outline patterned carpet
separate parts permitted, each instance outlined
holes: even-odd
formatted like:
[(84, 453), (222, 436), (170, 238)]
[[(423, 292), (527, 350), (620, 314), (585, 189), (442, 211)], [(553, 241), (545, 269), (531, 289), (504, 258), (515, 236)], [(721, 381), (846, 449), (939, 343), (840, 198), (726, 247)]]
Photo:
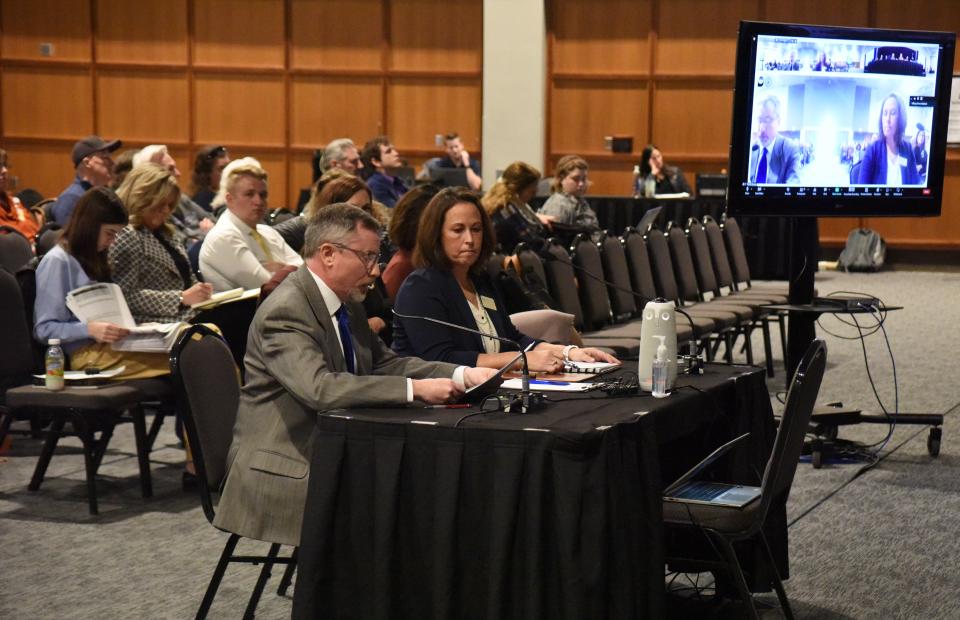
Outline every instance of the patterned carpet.
[[(952, 566), (960, 551), (955, 515), (960, 514), (960, 414), (954, 413), (960, 394), (952, 378), (960, 342), (959, 273), (897, 272), (870, 274), (818, 273), (816, 282), (821, 294), (842, 290), (865, 292), (906, 309), (889, 313), (885, 326), (895, 355), (901, 412), (947, 412), (941, 456), (934, 460), (926, 454), (926, 428), (899, 426), (882, 450), (880, 463), (859, 475), (865, 463), (829, 464), (820, 470), (801, 462), (789, 502), (791, 574), (786, 586), (798, 618), (960, 618), (952, 595), (960, 585)], [(18, 439), (0, 467), (0, 576), (0, 618), (186, 618), (194, 615), (226, 537), (206, 523), (197, 498), (180, 490), (182, 454), (167, 423), (152, 454), (155, 497), (147, 501), (140, 499), (131, 427), (119, 427), (104, 461), (99, 482), (101, 516), (87, 515), (82, 456), (75, 441), (63, 441), (39, 493), (25, 490), (40, 448), (38, 441)], [(870, 386), (859, 341), (826, 335), (826, 330), (845, 336), (856, 335), (856, 329), (825, 317), (818, 332), (827, 339), (829, 365), (819, 402), (839, 401), (875, 413), (880, 411)], [(258, 569), (241, 566), (229, 569), (211, 612), (211, 618), (240, 618)], [(870, 369), (879, 394), (892, 411), (894, 399), (892, 369), (881, 332), (866, 339)], [(275, 595), (280, 570), (276, 570), (258, 607), (258, 618), (289, 618), (292, 599)], [(870, 443), (883, 440), (887, 426), (842, 427), (840, 437)], [(784, 390), (782, 364), (769, 384), (771, 394)], [(246, 551), (261, 554), (267, 545), (247, 542)]]

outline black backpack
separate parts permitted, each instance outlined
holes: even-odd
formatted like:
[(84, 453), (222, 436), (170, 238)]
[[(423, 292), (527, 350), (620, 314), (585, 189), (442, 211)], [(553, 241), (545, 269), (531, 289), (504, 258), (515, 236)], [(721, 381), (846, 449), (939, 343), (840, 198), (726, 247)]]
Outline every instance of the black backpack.
[(849, 234), (845, 247), (838, 259), (838, 268), (847, 271), (856, 271), (871, 272), (880, 270), (884, 264), (886, 252), (886, 243), (876, 231), (866, 228), (853, 229)]

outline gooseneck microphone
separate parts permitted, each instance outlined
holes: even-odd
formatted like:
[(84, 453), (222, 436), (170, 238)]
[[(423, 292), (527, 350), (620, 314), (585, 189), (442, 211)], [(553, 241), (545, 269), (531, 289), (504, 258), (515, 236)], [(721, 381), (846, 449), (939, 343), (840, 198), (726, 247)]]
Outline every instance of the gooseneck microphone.
[(521, 413), (527, 413), (543, 403), (541, 395), (531, 392), (530, 387), (530, 376), (527, 361), (526, 351), (514, 340), (494, 334), (487, 333), (450, 322), (426, 316), (402, 314), (393, 309), (392, 313), (396, 316), (404, 319), (421, 320), (437, 324), (510, 344), (518, 349), (521, 361), (521, 391), (519, 400), (515, 400), (509, 404), (507, 410), (512, 410), (514, 405), (519, 403)]

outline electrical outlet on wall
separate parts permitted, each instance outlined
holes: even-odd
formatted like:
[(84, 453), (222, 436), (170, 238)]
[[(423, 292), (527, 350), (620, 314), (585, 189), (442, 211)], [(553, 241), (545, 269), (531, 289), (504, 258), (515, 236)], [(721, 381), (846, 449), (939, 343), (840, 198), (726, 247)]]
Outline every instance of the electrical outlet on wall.
[(55, 52), (55, 48), (53, 43), (45, 42), (40, 44), (39, 48), (41, 56), (46, 57), (52, 57)]

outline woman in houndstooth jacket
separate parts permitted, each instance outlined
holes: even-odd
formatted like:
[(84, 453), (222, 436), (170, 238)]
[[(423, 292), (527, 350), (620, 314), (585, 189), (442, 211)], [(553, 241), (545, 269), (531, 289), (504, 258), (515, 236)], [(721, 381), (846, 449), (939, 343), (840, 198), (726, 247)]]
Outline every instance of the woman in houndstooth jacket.
[(173, 175), (160, 165), (150, 163), (134, 168), (117, 191), (130, 216), (130, 222), (119, 234), (109, 253), (109, 261), (114, 280), (121, 288), (136, 323), (189, 321), (197, 313), (189, 306), (209, 299), (213, 288), (208, 284), (198, 282), (190, 267), (189, 261), (184, 249), (182, 236), (168, 221), (180, 198), (180, 190)]

